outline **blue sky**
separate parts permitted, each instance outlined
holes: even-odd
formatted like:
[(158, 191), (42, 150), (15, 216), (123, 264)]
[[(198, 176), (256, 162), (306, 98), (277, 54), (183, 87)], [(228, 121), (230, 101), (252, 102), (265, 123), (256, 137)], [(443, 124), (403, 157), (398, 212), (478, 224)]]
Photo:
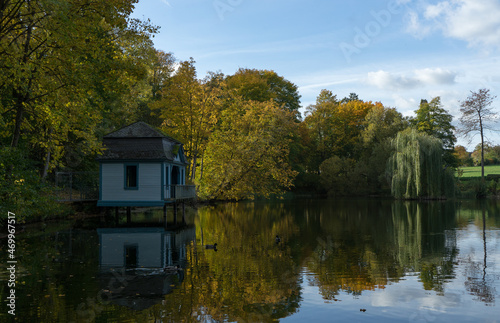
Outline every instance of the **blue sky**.
[[(386, 106), (397, 108), (403, 115), (413, 115), (421, 100), (440, 96), (444, 107), (455, 117), (455, 125), (460, 115), (458, 102), (480, 88), (489, 88), (492, 94), (500, 97), (500, 0), (374, 0), (370, 1), (304, 0), (140, 0), (132, 16), (143, 19), (151, 19), (152, 24), (162, 27), (154, 39), (156, 48), (173, 54), (179, 60), (195, 59), (199, 78), (203, 78), (208, 71), (220, 71), (226, 74), (234, 74), (239, 67), (273, 70), (298, 86), (303, 108), (314, 102), (321, 89), (329, 89), (341, 99), (355, 91), (363, 101), (380, 101)], [(471, 149), (480, 141), (477, 136), (471, 143), (460, 137), (458, 143)], [(492, 144), (500, 144), (500, 134), (491, 133), (487, 135)], [(496, 98), (493, 107), (500, 113), (500, 98)], [(500, 130), (500, 123), (494, 127)]]

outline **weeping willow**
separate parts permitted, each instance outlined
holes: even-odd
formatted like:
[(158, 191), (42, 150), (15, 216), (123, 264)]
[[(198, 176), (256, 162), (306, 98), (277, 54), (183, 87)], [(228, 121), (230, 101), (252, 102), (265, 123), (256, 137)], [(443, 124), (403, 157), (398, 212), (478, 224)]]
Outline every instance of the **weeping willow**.
[(453, 196), (454, 192), (454, 178), (452, 170), (444, 168), (442, 159), (443, 147), (441, 140), (423, 133), (421, 133), (414, 129), (408, 129), (399, 133), (392, 143), (393, 144), (394, 152), (388, 163), (388, 170), (392, 177), (391, 184), (391, 190), (394, 197), (402, 199), (440, 199)]

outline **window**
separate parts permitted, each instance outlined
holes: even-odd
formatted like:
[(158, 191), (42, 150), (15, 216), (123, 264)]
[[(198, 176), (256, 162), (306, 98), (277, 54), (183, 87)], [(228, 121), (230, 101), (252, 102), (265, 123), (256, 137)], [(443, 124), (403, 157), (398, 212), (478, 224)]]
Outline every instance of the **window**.
[(125, 165), (125, 188), (128, 189), (138, 189), (138, 165)]
[(138, 246), (139, 245), (136, 244), (132, 245), (125, 245), (125, 266), (128, 268), (133, 268), (137, 267), (138, 263)]

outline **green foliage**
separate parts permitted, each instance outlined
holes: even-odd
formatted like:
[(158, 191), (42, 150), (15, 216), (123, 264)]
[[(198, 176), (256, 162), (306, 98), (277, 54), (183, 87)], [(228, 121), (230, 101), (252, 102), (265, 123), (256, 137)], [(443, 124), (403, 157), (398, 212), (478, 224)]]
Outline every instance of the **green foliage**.
[(259, 196), (268, 197), (272, 194), (278, 194), (291, 187), (292, 181), (296, 174), (291, 168), (288, 161), (291, 138), (295, 124), (293, 114), (278, 107), (270, 101), (265, 103), (235, 101), (233, 105), (224, 111), (218, 129), (211, 135), (204, 160), (204, 169), (199, 191), (202, 198), (211, 199), (238, 199), (253, 198)]
[[(493, 146), (487, 143), (485, 143), (483, 148), (484, 152), (484, 166), (495, 165), (500, 164), (500, 146)], [(481, 155), (482, 148), (481, 144), (477, 144), (475, 148), (471, 155), (472, 160), (475, 167), (481, 165), (482, 153)]]
[(333, 156), (323, 162), (320, 166), (320, 177), (322, 186), (327, 190), (329, 195), (358, 195), (367, 193), (367, 183), (366, 176), (363, 172), (364, 170), (363, 165), (358, 163), (354, 160), (346, 158), (341, 158), (337, 156)]
[(194, 60), (181, 62), (177, 72), (162, 89), (161, 99), (152, 104), (157, 112), (162, 122), (161, 129), (184, 143), (188, 164), (187, 173), (190, 177), (191, 181), (195, 180), (198, 160), (202, 158), (206, 149), (208, 141), (219, 119), (224, 100), (221, 81), (218, 74), (210, 74), (203, 80), (198, 80)]
[(412, 120), (418, 131), (423, 132), (431, 136), (433, 136), (441, 140), (443, 145), (443, 158), (444, 162), (453, 167), (458, 166), (458, 162), (453, 154), (453, 151), (456, 140), (454, 133), (455, 127), (451, 124), (453, 117), (448, 112), (448, 111), (442, 108), (440, 97), (435, 97), (429, 102), (426, 100), (421, 100), (419, 109), (415, 111), (416, 115), (415, 119)]
[(48, 184), (40, 179), (39, 175), (35, 170), (34, 164), (27, 158), (25, 153), (18, 148), (2, 147), (0, 150), (0, 180), (2, 184), (0, 187), (0, 219), (6, 219), (8, 212), (14, 212), (18, 221), (19, 222), (39, 220), (64, 214), (67, 210), (62, 205), (55, 202), (52, 190)]
[(350, 158), (356, 158), (361, 147), (361, 134), (365, 126), (365, 118), (371, 109), (382, 104), (359, 101), (349, 101), (345, 103), (339, 103), (334, 95), (329, 91), (323, 90), (317, 98), (316, 104), (307, 107), (306, 116), (304, 122), (309, 131), (314, 148), (311, 152), (312, 155), (309, 170), (319, 172), (319, 165), (327, 159), (335, 155)]
[[(80, 1), (63, 1), (42, 0), (38, 1), (8, 1), (2, 13), (13, 16), (4, 20), (0, 33), (0, 53), (3, 58), (0, 62), (0, 113), (6, 122), (0, 123), (0, 143), (14, 147), (22, 144), (30, 150), (30, 157), (37, 161), (36, 165), (50, 171), (63, 165), (69, 150), (78, 151), (86, 155), (97, 154), (100, 148), (99, 133), (127, 123), (133, 118), (134, 111), (148, 92), (147, 78), (149, 61), (154, 54), (150, 37), (157, 29), (148, 23), (128, 18), (133, 9), (134, 0), (91, 1), (83, 6)], [(22, 20), (15, 18), (22, 16)]]
[(264, 102), (272, 100), (280, 106), (289, 111), (293, 112), (296, 118), (300, 120), (300, 114), (298, 110), (300, 107), (300, 97), (297, 86), (271, 70), (261, 70), (240, 68), (235, 74), (226, 78), (226, 82), (228, 89), (232, 89), (245, 100)]
[(442, 144), (440, 140), (422, 133), (410, 128), (399, 133), (393, 143), (395, 150), (388, 164), (388, 171), (392, 179), (391, 190), (393, 195), (397, 198), (411, 199), (428, 198), (436, 198), (453, 197), (455, 188), (453, 172), (449, 169), (443, 169), (442, 152)]
[(472, 178), (471, 180), (461, 181), (459, 185), (460, 197), (463, 198), (475, 198), (479, 199), (487, 196), (487, 184), (479, 178)]

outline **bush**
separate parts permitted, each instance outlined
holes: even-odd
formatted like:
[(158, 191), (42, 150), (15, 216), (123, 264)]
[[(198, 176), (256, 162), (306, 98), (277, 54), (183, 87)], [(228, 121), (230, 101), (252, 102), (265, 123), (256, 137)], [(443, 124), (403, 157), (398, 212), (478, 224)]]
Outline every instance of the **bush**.
[(465, 198), (483, 198), (487, 196), (487, 187), (486, 183), (482, 182), (480, 178), (472, 178), (465, 181), (461, 180), (460, 191), (460, 197)]
[(6, 220), (8, 212), (15, 213), (18, 222), (42, 220), (46, 218), (56, 216), (68, 212), (66, 208), (55, 201), (50, 185), (41, 179), (35, 169), (33, 162), (26, 157), (23, 151), (19, 148), (2, 147), (0, 150), (0, 180), (2, 184), (0, 187), (0, 220)]

